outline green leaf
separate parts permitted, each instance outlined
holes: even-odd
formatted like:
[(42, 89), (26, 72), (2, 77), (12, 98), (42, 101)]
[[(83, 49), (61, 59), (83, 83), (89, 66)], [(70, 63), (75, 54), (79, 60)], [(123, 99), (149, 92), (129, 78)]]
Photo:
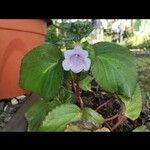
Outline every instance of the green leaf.
[(73, 80), (72, 79), (71, 71), (65, 71), (64, 74), (64, 83), (67, 79), (67, 81)]
[(66, 89), (71, 90), (72, 90), (72, 85), (71, 87), (70, 81), (72, 80), (71, 71), (65, 71), (64, 74), (63, 85)]
[(70, 42), (65, 42), (65, 45), (66, 49), (73, 49), (76, 45), (77, 44), (73, 41), (68, 41)]
[(137, 128), (132, 131), (134, 132), (145, 132), (146, 127), (144, 126), (146, 125), (141, 125), (143, 126), (137, 127)]
[(76, 98), (74, 94), (72, 94), (74, 93), (70, 91), (65, 89), (66, 88), (62, 87), (59, 92), (59, 94), (54, 98), (54, 102), (56, 100), (60, 101), (61, 104), (68, 103), (75, 103), (76, 102)]
[(63, 80), (63, 71), (61, 61), (62, 54), (60, 50), (54, 45), (49, 43), (39, 47), (35, 48), (31, 51), (23, 58), (21, 67), (21, 71), (20, 86), (24, 89), (34, 92), (38, 94), (45, 99), (49, 99), (54, 97), (58, 92)]
[(97, 128), (93, 123), (86, 121), (81, 120), (73, 122), (72, 122), (68, 124), (65, 130), (65, 132), (90, 132), (96, 130)]
[(87, 77), (80, 81), (79, 84), (80, 88), (85, 91), (90, 91), (91, 89), (91, 83), (94, 78), (90, 76), (87, 76)]
[(92, 109), (87, 107), (85, 107), (82, 112), (83, 114), (82, 115), (82, 119), (93, 123), (95, 126), (96, 124), (96, 128), (97, 127), (101, 126), (104, 122), (104, 118), (98, 113)]
[(57, 107), (50, 112), (48, 114), (43, 122), (43, 123), (40, 128), (40, 131), (64, 131), (68, 123), (69, 124), (71, 122), (75, 121), (80, 120), (82, 115), (81, 116), (81, 111), (79, 107), (73, 104), (64, 104), (62, 105)]
[(56, 44), (61, 40), (61, 36), (59, 35), (58, 37), (57, 33), (57, 29), (55, 25), (53, 24), (54, 25), (50, 25), (47, 30), (47, 35), (46, 33), (45, 40), (46, 42), (50, 42), (54, 44)]
[(39, 126), (40, 128), (41, 123), (44, 119), (49, 111), (49, 108), (47, 104), (47, 101), (45, 101), (42, 99), (40, 99), (40, 100), (33, 104), (34, 105), (30, 108), (29, 109), (25, 115), (26, 118), (28, 122), (28, 131), (38, 131)]
[(50, 111), (51, 111), (58, 106), (66, 103), (75, 103), (75, 97), (72, 92), (68, 91), (62, 87), (58, 95), (51, 101), (47, 101), (42, 99), (34, 104), (30, 107), (26, 114), (26, 116), (28, 123), (28, 131), (38, 131), (39, 128), (42, 122), (48, 113)]
[(71, 41), (76, 41), (76, 42), (78, 41), (79, 42), (82, 38), (87, 37), (90, 33), (94, 29), (91, 23), (87, 21), (75, 21), (77, 22), (73, 22), (67, 23), (69, 22), (63, 22), (59, 24), (59, 32), (62, 33), (63, 37), (62, 38), (65, 42), (66, 43), (70, 42)]
[(137, 79), (136, 67), (135, 63), (135, 59), (132, 53), (126, 48), (116, 44), (108, 42), (100, 42), (96, 44), (92, 46), (94, 46), (95, 54), (96, 55), (95, 60), (91, 68), (91, 71), (98, 84), (105, 90), (110, 92), (126, 96), (127, 97), (131, 97), (136, 87)]
[(50, 111), (56, 107), (62, 104), (62, 102), (61, 101), (57, 99), (50, 101), (51, 102), (42, 99), (41, 100), (33, 104), (26, 113), (25, 115), (28, 122), (28, 131), (38, 131), (40, 126), (41, 126), (43, 120), (44, 120), (48, 113)]
[(88, 76), (91, 76), (86, 72), (80, 72), (79, 78), (79, 82), (80, 81), (84, 79)]
[(80, 40), (83, 38), (88, 36), (93, 30), (94, 29), (91, 23), (87, 21), (82, 22), (84, 21), (77, 21), (72, 23), (71, 22), (71, 27), (69, 31), (71, 33), (74, 35), (76, 35), (76, 37), (79, 41)]
[(81, 42), (81, 46), (82, 46), (84, 50), (88, 51), (88, 55), (90, 56), (88, 56), (93, 62), (95, 58), (95, 52), (93, 46), (86, 41), (82, 43)]
[(134, 121), (135, 120), (138, 118), (142, 109), (142, 101), (141, 92), (139, 87), (137, 84), (137, 88), (136, 88), (134, 93), (132, 97), (130, 99), (128, 98), (124, 98), (126, 97), (119, 96), (125, 105), (125, 116), (129, 118)]

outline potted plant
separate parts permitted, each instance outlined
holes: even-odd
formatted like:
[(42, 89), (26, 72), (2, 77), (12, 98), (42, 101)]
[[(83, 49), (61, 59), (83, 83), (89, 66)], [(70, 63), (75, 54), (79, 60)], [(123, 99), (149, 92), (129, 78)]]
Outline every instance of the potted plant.
[(25, 93), (25, 91), (20, 88), (19, 85), (19, 75), (21, 60), (27, 52), (28, 52), (35, 47), (36, 47), (44, 43), (45, 37), (46, 32), (47, 34), (47, 26), (46, 21), (48, 20), (36, 19), (0, 19), (0, 50), (1, 48), (0, 57), (0, 100), (2, 99), (9, 98), (21, 95)]
[(138, 118), (142, 109), (142, 102), (140, 89), (137, 80), (136, 64), (134, 55), (125, 47), (123, 47), (115, 43), (107, 42), (99, 42), (95, 44), (90, 44), (86, 39), (93, 29), (91, 24), (88, 22), (84, 22), (76, 21), (78, 22), (56, 24), (50, 27), (50, 32), (47, 34), (51, 35), (49, 39), (47, 37), (47, 43), (33, 49), (33, 50), (26, 54), (22, 61), (20, 75), (20, 85), (23, 89), (28, 90), (37, 94), (42, 98), (37, 102), (27, 111), (26, 116), (28, 123), (28, 131), (92, 131), (96, 132), (101, 131), (114, 131), (124, 120), (129, 119), (133, 121)]

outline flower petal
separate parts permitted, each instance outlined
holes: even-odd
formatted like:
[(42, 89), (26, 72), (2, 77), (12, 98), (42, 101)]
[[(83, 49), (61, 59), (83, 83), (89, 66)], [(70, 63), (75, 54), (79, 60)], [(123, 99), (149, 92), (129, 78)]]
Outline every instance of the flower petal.
[(75, 73), (78, 73), (82, 71), (83, 70), (83, 66), (73, 66), (75, 67), (71, 67), (71, 71)]
[(88, 53), (85, 49), (84, 51), (80, 45), (77, 45), (74, 49), (75, 53), (80, 55), (81, 56), (85, 58), (88, 57)]
[(88, 71), (90, 67), (91, 63), (91, 61), (88, 57), (88, 53), (85, 49), (84, 51), (80, 45), (76, 45), (78, 46), (75, 46), (73, 50), (68, 50), (64, 52), (64, 55), (65, 59), (62, 63), (62, 65), (64, 69), (64, 70), (68, 71), (70, 70), (75, 73), (78, 73), (82, 71), (83, 70)]
[(62, 63), (62, 65), (64, 69), (64, 70), (69, 71), (70, 69), (70, 60), (69, 59), (65, 59)]
[(82, 71), (83, 69), (83, 65), (84, 59), (82, 57), (74, 55), (74, 57), (73, 55), (70, 59), (70, 67), (73, 72), (78, 73)]
[(90, 69), (91, 64), (91, 60), (88, 58), (86, 58), (84, 59), (83, 68), (86, 72), (87, 71)]
[(64, 55), (65, 59), (68, 59), (75, 54), (75, 51), (73, 50), (66, 50), (65, 52), (64, 50)]

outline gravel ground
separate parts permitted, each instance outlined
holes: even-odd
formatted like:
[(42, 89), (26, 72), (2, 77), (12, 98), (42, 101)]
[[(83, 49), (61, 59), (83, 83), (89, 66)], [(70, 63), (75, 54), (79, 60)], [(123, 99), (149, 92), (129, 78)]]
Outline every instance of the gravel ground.
[(22, 105), (26, 99), (27, 96), (26, 95), (22, 95), (22, 96), (15, 97), (15, 98), (0, 100), (0, 129), (2, 129), (12, 117)]

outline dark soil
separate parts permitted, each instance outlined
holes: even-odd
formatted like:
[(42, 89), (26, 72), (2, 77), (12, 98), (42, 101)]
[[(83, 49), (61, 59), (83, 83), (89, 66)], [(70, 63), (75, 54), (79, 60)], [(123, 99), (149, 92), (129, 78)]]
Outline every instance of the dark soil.
[[(150, 131), (150, 106), (145, 100), (143, 103), (143, 108), (139, 118), (134, 121), (133, 121), (126, 117), (121, 120), (122, 114), (122, 108), (123, 106), (120, 100), (117, 98), (111, 93), (104, 91), (93, 81), (92, 84), (91, 92), (87, 91), (89, 92), (82, 91), (82, 92), (81, 96), (84, 103), (84, 106), (87, 106), (92, 108), (101, 114), (105, 119), (106, 120), (103, 126), (109, 129), (113, 132), (131, 132), (136, 128), (142, 125), (145, 125), (147, 129), (146, 130), (146, 131)], [(16, 104), (12, 104), (11, 99), (3, 100), (0, 101), (0, 130), (2, 130), (16, 113), (21, 107), (25, 102), (28, 97), (28, 95), (25, 95), (26, 97), (22, 99), (15, 99), (19, 102)], [(99, 109), (99, 106), (101, 106), (104, 106)], [(106, 104), (107, 105), (104, 105), (102, 104)], [(118, 124), (117, 126), (115, 125)], [(119, 125), (118, 123), (119, 121)]]
[[(91, 91), (89, 92), (82, 91), (81, 96), (84, 103), (84, 106), (90, 107), (100, 113), (105, 119), (106, 120), (103, 126), (109, 129), (113, 132), (131, 132), (136, 128), (142, 125), (146, 125), (146, 131), (150, 132), (150, 105), (147, 101), (143, 100), (143, 108), (139, 118), (134, 121), (133, 121), (128, 118), (124, 117), (122, 112), (123, 104), (118, 98), (111, 93), (104, 91), (97, 85), (95, 81), (93, 81), (92, 84)], [(19, 99), (15, 98), (16, 99), (18, 103), (14, 104), (11, 102), (12, 98), (10, 99), (1, 100), (0, 103), (0, 130), (2, 130), (16, 113), (19, 109), (24, 103), (25, 103), (26, 99), (30, 96), (26, 95), (23, 99)]]
[[(108, 128), (114, 132), (130, 132), (136, 128), (142, 125), (144, 125), (148, 128), (145, 130), (149, 131), (150, 127), (150, 111), (149, 107), (147, 107), (146, 103), (143, 104), (143, 108), (139, 118), (134, 121), (130, 120), (130, 119), (123, 116), (122, 114), (123, 103), (118, 99), (111, 93), (106, 92), (101, 90), (96, 83), (96, 82), (93, 81), (91, 90), (93, 91), (89, 92), (82, 92), (82, 97), (84, 104), (84, 106), (87, 106), (92, 108), (95, 110), (101, 105), (107, 101), (111, 100), (110, 101), (107, 105), (103, 106), (100, 110), (96, 111), (99, 112), (107, 121), (103, 125), (103, 126)], [(113, 127), (122, 119), (120, 119), (122, 116), (124, 117), (122, 121), (117, 127), (113, 129)], [(115, 118), (110, 120), (107, 118), (110, 118), (112, 117)]]

